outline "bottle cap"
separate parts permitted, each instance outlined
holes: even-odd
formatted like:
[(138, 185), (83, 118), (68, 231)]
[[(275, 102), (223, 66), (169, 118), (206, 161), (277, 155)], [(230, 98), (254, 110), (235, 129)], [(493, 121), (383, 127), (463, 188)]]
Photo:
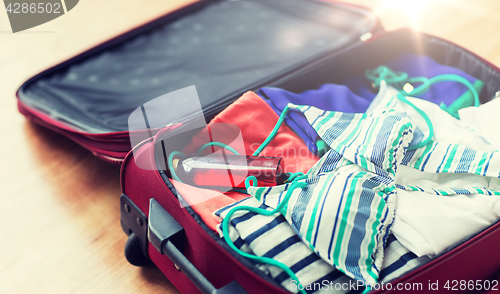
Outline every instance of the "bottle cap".
[(174, 170), (178, 170), (177, 169), (180, 159), (173, 159), (172, 162), (172, 166)]

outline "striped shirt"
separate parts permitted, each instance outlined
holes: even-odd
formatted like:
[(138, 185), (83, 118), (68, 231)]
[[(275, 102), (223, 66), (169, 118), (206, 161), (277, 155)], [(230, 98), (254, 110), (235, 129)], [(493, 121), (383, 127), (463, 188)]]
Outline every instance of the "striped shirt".
[[(408, 147), (417, 144), (425, 137), (425, 129), (416, 127), (421, 125), (402, 111), (397, 99), (388, 95), (388, 99), (380, 101), (372, 113), (355, 114), (326, 111), (309, 106), (289, 105), (293, 109), (302, 113), (321, 138), (331, 149), (309, 171), (306, 179), (300, 181), (306, 183), (305, 188), (294, 189), (280, 212), (291, 228), (306, 247), (320, 257), (322, 261), (351, 278), (369, 284), (392, 279), (409, 269), (428, 260), (427, 256), (418, 257), (403, 246), (389, 234), (394, 218), (396, 202), (396, 188), (409, 191), (419, 191), (440, 195), (475, 194), (500, 195), (500, 191), (479, 185), (459, 187), (422, 187), (408, 183), (396, 183), (395, 179), (400, 163), (424, 173), (455, 173), (498, 178), (500, 174), (500, 157), (498, 152), (489, 150), (478, 150), (465, 145), (434, 141), (424, 147), (406, 152)], [(277, 208), (291, 185), (286, 184), (274, 187), (249, 187), (248, 191), (262, 207)], [(242, 246), (259, 255), (252, 247), (253, 240), (240, 236)], [(384, 246), (396, 253), (384, 260)], [(263, 255), (270, 251), (279, 253), (272, 245)], [(266, 229), (259, 228), (259, 233), (267, 233)], [(237, 231), (239, 224), (232, 223)], [(302, 265), (310, 264), (304, 261)]]
[[(267, 216), (247, 211), (237, 211), (230, 221), (229, 232), (230, 237), (236, 247), (247, 253), (272, 258), (287, 265), (296, 275), (307, 293), (322, 293), (334, 289), (336, 293), (361, 293), (366, 288), (354, 286), (358, 284), (354, 279), (350, 278), (323, 260), (308, 247), (294, 231), (283, 216), (278, 213), (271, 216)], [(380, 281), (388, 282), (430, 260), (428, 256), (418, 257), (407, 249), (391, 234), (388, 238), (384, 250), (384, 260), (380, 274)], [(276, 267), (264, 264), (255, 264), (259, 269), (273, 278), (273, 280), (292, 293), (297, 293), (297, 287), (284, 271)], [(230, 206), (218, 210), (214, 213), (224, 219), (229, 209), (238, 206), (249, 206), (272, 210), (254, 198), (250, 197)], [(323, 285), (332, 285), (327, 287)]]
[[(383, 246), (394, 218), (395, 208), (395, 173), (407, 147), (412, 139), (412, 125), (406, 115), (392, 111), (385, 112), (381, 115), (359, 114), (352, 114), (324, 111), (313, 107), (291, 105), (291, 107), (303, 113), (311, 125), (331, 148), (308, 173), (308, 177), (303, 180), (308, 185), (303, 189), (295, 189), (281, 212), (304, 243), (326, 262), (350, 277), (368, 284), (376, 284), (383, 262)], [(286, 194), (289, 184), (273, 187), (249, 187), (248, 192), (259, 201), (269, 207), (276, 208)]]

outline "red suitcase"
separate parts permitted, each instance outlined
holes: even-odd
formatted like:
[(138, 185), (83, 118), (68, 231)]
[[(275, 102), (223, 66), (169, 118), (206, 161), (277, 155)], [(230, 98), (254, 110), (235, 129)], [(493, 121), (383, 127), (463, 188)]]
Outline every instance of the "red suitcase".
[[(131, 152), (125, 160), (122, 166), (121, 182), (124, 195), (121, 196), (122, 212), (122, 220), (125, 230), (136, 232), (136, 225), (124, 208), (124, 204), (135, 205), (136, 213), (142, 215), (144, 223), (156, 217), (166, 217), (165, 223), (172, 223), (183, 232), (183, 253), (214, 285), (214, 290), (235, 281), (250, 293), (280, 293), (285, 291), (249, 268), (248, 262), (236, 255), (230, 253), (225, 243), (219, 241), (219, 237), (203, 223), (192, 209), (188, 208), (181, 209), (173, 186), (164, 172), (146, 171), (136, 166), (136, 161), (140, 160), (140, 165), (156, 165), (154, 151), (154, 146), (168, 130), (164, 130), (149, 141), (135, 147), (140, 151), (141, 156), (134, 161)], [(499, 69), (477, 56), (447, 41), (426, 35), (420, 35), (407, 30), (380, 33), (367, 42), (355, 44), (345, 50), (338, 52), (289, 75), (271, 83), (271, 86), (280, 87), (297, 92), (316, 87), (324, 82), (325, 72), (331, 72), (335, 75), (333, 68), (353, 68), (346, 66), (357, 60), (360, 67), (369, 68), (400, 50), (414, 50), (419, 43), (422, 52), (448, 65), (459, 67), (463, 70), (487, 80), (489, 74), (500, 80)], [(473, 281), (496, 280), (500, 266), (500, 257), (496, 253), (497, 243), (500, 239), (499, 222), (412, 271), (395, 280), (393, 284), (399, 283), (428, 286), (431, 282), (439, 281), (439, 285), (445, 285), (447, 281)], [(152, 261), (159, 267), (181, 292), (195, 291), (194, 284), (186, 282), (186, 277), (179, 272), (175, 263), (186, 261), (174, 256), (169, 258), (161, 254), (158, 247), (149, 242), (147, 251)], [(138, 239), (147, 244), (147, 237), (152, 238), (152, 234), (144, 232), (144, 236)], [(164, 233), (163, 245), (170, 242), (170, 233)], [(395, 51), (388, 52), (383, 50), (388, 43)], [(494, 83), (489, 86), (492, 91), (489, 95), (494, 95)], [(149, 224), (150, 230), (156, 226), (154, 220)], [(429, 289), (423, 288), (409, 292), (421, 292)], [(374, 55), (381, 59), (369, 61)], [(455, 292), (468, 292), (458, 288)], [(448, 292), (443, 287), (438, 292)], [(459, 59), (463, 64), (453, 63)], [(163, 250), (163, 254), (176, 254), (180, 253), (167, 253)], [(196, 248), (204, 248), (202, 253)], [(197, 283), (203, 284), (204, 278)], [(144, 175), (139, 181), (139, 175)]]
[[(373, 15), (361, 8), (333, 3), (300, 0), (267, 2), (256, 0), (252, 1), (202, 1), (172, 13), (96, 47), (32, 78), (21, 87), (18, 93), (20, 111), (34, 121), (63, 134), (85, 147), (101, 158), (114, 163), (122, 163), (121, 180), (123, 194), (120, 198), (122, 228), (129, 237), (125, 251), (128, 260), (137, 266), (152, 260), (182, 293), (286, 293), (286, 291), (257, 269), (252, 263), (233, 252), (202, 220), (191, 207), (181, 208), (178, 194), (169, 180), (169, 175), (158, 168), (159, 144), (172, 129), (190, 126), (187, 119), (167, 127), (146, 125), (146, 129), (133, 131), (146, 139), (134, 147), (134, 152), (130, 152), (130, 141), (126, 119), (133, 110), (159, 95), (199, 82), (202, 86), (198, 90), (210, 92), (209, 97), (200, 97), (206, 120), (210, 119), (246, 91), (266, 86), (280, 87), (295, 92), (316, 88), (325, 83), (339, 83), (344, 79), (385, 62), (396, 53), (405, 51), (425, 54), (442, 64), (456, 67), (484, 81), (485, 87), (480, 98), (484, 102), (494, 95), (500, 82), (500, 70), (485, 60), (458, 46), (442, 39), (409, 31), (383, 32), (379, 23)], [(261, 54), (272, 52), (271, 37), (282, 36), (286, 33), (280, 25), (289, 25), (297, 21), (312, 26), (305, 29), (309, 43), (325, 48), (314, 50), (304, 45), (301, 54), (283, 57), (276, 67), (246, 76), (239, 83), (232, 79), (238, 72), (224, 76), (210, 88), (214, 81), (208, 79), (213, 73), (204, 69), (220, 65), (221, 59), (209, 60), (201, 58), (195, 66), (186, 59), (175, 59), (177, 64), (160, 64), (161, 57), (175, 55), (160, 41), (167, 38), (170, 45), (180, 43), (174, 38), (186, 35), (186, 25), (193, 31), (203, 31), (207, 21), (210, 28), (218, 29), (218, 24), (237, 20), (244, 22), (245, 14), (229, 17), (244, 8), (250, 11), (252, 16), (273, 17), (265, 25), (276, 24), (272, 29), (264, 28), (250, 40), (254, 43), (260, 40), (259, 47), (245, 42), (245, 48), (234, 48), (236, 59), (225, 60), (228, 69), (239, 68), (234, 60), (248, 59), (249, 64), (258, 62)], [(481, 280), (496, 278), (500, 269), (500, 257), (494, 252), (500, 237), (499, 223), (495, 224), (393, 282), (422, 283), (426, 286), (432, 281)], [(227, 48), (235, 40), (243, 41), (245, 28), (236, 26), (237, 34), (221, 37)], [(194, 68), (192, 74), (178, 77), (164, 69), (190, 68)], [(193, 34), (188, 41), (195, 45), (207, 41)], [(191, 59), (208, 48), (178, 56)], [(208, 52), (210, 57), (219, 56), (220, 52)], [(219, 90), (223, 85), (231, 85), (230, 90)], [(175, 35), (172, 30), (180, 30), (184, 35)], [(162, 81), (172, 88), (157, 86)], [(128, 84), (123, 86), (121, 79), (127, 79)], [(318, 23), (325, 32), (313, 33), (319, 31)], [(216, 38), (221, 36), (213, 32), (212, 37)], [(254, 20), (246, 20), (250, 26)], [(145, 79), (136, 76), (149, 75)], [(198, 80), (197, 71), (201, 72)]]

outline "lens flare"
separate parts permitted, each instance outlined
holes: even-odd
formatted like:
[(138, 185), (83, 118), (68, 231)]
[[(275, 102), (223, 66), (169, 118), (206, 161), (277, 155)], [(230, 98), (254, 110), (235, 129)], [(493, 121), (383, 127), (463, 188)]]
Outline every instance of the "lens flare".
[(384, 0), (382, 6), (389, 9), (393, 9), (409, 15), (418, 15), (425, 6), (426, 6), (433, 1), (430, 0)]
[(393, 18), (398, 19), (399, 24), (404, 23), (404, 26), (408, 26), (418, 30), (420, 20), (421, 22), (425, 17), (421, 14), (427, 13), (428, 8), (432, 5), (436, 3), (437, 0), (417, 0), (383, 0), (377, 10), (381, 14), (385, 14), (389, 15)]

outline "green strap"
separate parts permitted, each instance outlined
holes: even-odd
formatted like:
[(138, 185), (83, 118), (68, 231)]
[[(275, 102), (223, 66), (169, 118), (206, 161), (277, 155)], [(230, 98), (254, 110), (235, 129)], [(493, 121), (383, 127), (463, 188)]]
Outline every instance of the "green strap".
[(424, 77), (420, 77), (408, 78), (408, 74), (404, 72), (395, 72), (385, 66), (380, 66), (373, 70), (366, 70), (365, 75), (369, 80), (373, 82), (374, 86), (379, 86), (381, 81), (384, 80), (389, 85), (399, 84), (400, 88), (402, 83), (406, 82), (413, 83), (422, 83), (422, 84), (408, 93), (401, 91), (398, 93), (397, 98), (410, 106), (420, 115), (424, 118), (429, 130), (429, 136), (421, 142), (408, 148), (408, 150), (414, 150), (425, 146), (431, 142), (434, 135), (432, 123), (427, 115), (420, 109), (404, 97), (405, 95), (414, 96), (422, 94), (428, 91), (431, 85), (442, 82), (451, 81), (460, 83), (466, 86), (472, 95), (472, 102), (469, 95), (463, 95), (456, 100), (453, 104), (448, 107), (442, 103), (440, 107), (451, 115), (458, 118), (458, 110), (464, 107), (470, 106), (472, 103), (476, 107), (480, 105), (479, 96), (476, 87), (480, 89), (483, 88), (481, 84), (474, 86), (466, 78), (453, 74), (444, 74), (433, 77), (429, 79)]
[[(304, 189), (307, 185), (307, 183), (298, 181), (307, 178), (307, 176), (300, 172), (291, 175), (287, 181), (292, 183), (291, 184), (285, 196), (278, 206), (271, 211), (265, 209), (248, 206), (241, 206), (232, 208), (225, 217), (222, 223), (222, 230), (224, 238), (229, 247), (242, 256), (254, 261), (275, 266), (281, 269), (293, 280), (299, 285), (302, 286), (296, 275), (294, 273), (289, 267), (282, 263), (271, 258), (258, 256), (244, 252), (235, 246), (229, 235), (229, 222), (233, 214), (238, 211), (248, 211), (267, 216), (270, 216), (280, 212), (287, 203), (293, 192), (296, 188)], [(253, 156), (258, 156), (262, 151), (273, 140), (286, 117), (290, 109), (291, 108), (287, 105), (283, 110), (275, 126), (272, 131), (266, 139), (253, 154)], [(247, 190), (250, 186), (257, 187), (257, 180), (253, 175), (246, 178), (245, 183)], [(299, 287), (299, 292), (304, 294), (308, 293), (304, 290), (304, 287)]]
[[(407, 73), (403, 72), (395, 72), (385, 66), (379, 66), (378, 68), (366, 70), (365, 75), (367, 79), (373, 82), (374, 86), (378, 87), (383, 79), (388, 85), (399, 86), (398, 88), (402, 88), (402, 84), (406, 82), (413, 83), (423, 83), (421, 85), (406, 95), (419, 95), (427, 92), (432, 84), (448, 81), (452, 81), (460, 83), (466, 86), (472, 95), (473, 101), (473, 106), (478, 107), (480, 103), (478, 92), (480, 92), (485, 83), (477, 79), (473, 86), (468, 80), (461, 76), (454, 74), (442, 74), (429, 79), (425, 77), (417, 77), (409, 78)], [(465, 100), (468, 95), (463, 95), (456, 100)], [(472, 103), (467, 106), (472, 106)]]
[(228, 150), (229, 151), (236, 155), (240, 155), (239, 154), (235, 149), (230, 146), (220, 142), (210, 142), (205, 144), (199, 148), (197, 153), (201, 153), (204, 149), (210, 146), (216, 146), (221, 147)]
[[(442, 102), (440, 105), (441, 109), (442, 109), (458, 119), (460, 119), (458, 112), (461, 109), (469, 106), (473, 104), (474, 98), (474, 93), (468, 90), (453, 102), (450, 106), (446, 106), (446, 104)], [(483, 90), (484, 84), (481, 80), (476, 80), (473, 85), (473, 86), (478, 94)]]
[(415, 150), (425, 146), (432, 141), (432, 138), (434, 134), (433, 127), (432, 123), (427, 115), (423, 111), (408, 100), (401, 93), (397, 93), (397, 98), (401, 101), (407, 104), (413, 108), (419, 114), (423, 117), (428, 127), (429, 131), (429, 135), (426, 139), (415, 145), (411, 146), (409, 146), (407, 150), (412, 151), (410, 150)]
[(282, 124), (284, 121), (290, 109), (289, 105), (287, 105), (283, 110), (275, 126), (272, 131), (266, 139), (253, 154), (253, 156), (257, 156), (261, 153), (264, 148), (268, 146), (269, 143), (273, 140)]
[[(299, 289), (300, 293), (307, 294), (294, 272), (286, 265), (271, 258), (258, 256), (244, 252), (235, 246), (229, 235), (229, 223), (232, 215), (238, 211), (248, 211), (267, 216), (271, 216), (281, 211), (291, 196), (294, 190), (298, 188), (302, 189), (306, 187), (308, 183), (298, 181), (308, 176), (301, 173), (292, 175), (293, 181), (283, 199), (277, 207), (270, 211), (265, 209), (248, 206), (241, 206), (232, 208), (223, 219), (222, 226), (222, 230), (224, 239), (231, 249), (232, 249), (240, 255), (254, 261), (275, 266), (281, 269), (293, 280), (300, 286)], [(245, 181), (247, 189), (251, 185), (255, 187), (257, 182), (254, 181), (255, 177), (248, 177), (246, 181)]]
[(442, 74), (429, 79), (423, 78), (414, 79), (410, 78), (408, 82), (422, 82), (422, 84), (406, 95), (413, 96), (423, 94), (429, 90), (431, 85), (438, 83), (443, 82), (451, 81), (460, 83), (466, 86), (473, 96), (473, 100), (474, 102), (473, 106), (478, 107), (480, 104), (479, 96), (475, 88), (468, 80), (461, 76), (454, 74)]
[(373, 70), (369, 69), (365, 71), (365, 75), (368, 80), (372, 81), (375, 87), (379, 87), (381, 81), (384, 80), (388, 84), (394, 85), (397, 84), (402, 84), (408, 80), (408, 74), (404, 72), (395, 72), (391, 70), (385, 66), (380, 66)]

